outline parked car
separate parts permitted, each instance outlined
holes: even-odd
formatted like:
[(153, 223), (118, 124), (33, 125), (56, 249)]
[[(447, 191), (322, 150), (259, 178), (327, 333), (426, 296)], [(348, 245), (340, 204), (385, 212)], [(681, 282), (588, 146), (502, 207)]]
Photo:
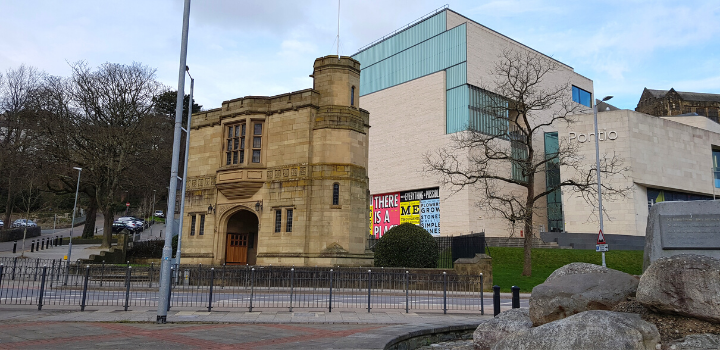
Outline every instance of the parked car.
[(114, 233), (118, 233), (122, 231), (122, 230), (126, 228), (126, 224), (123, 222), (117, 221), (117, 220), (113, 222), (112, 231)]
[(165, 218), (164, 212), (161, 210), (156, 210), (154, 214), (155, 217), (161, 218)]
[(3, 220), (0, 220), (0, 229), (3, 229), (4, 228), (4, 224)]
[(116, 220), (116, 222), (119, 222), (125, 224), (126, 228), (132, 232), (136, 232), (143, 231), (145, 227), (145, 223), (144, 220), (129, 216), (125, 217), (121, 217)]
[(12, 227), (16, 228), (23, 227), (37, 227), (37, 224), (32, 221), (33, 220), (25, 219), (18, 219), (13, 222)]

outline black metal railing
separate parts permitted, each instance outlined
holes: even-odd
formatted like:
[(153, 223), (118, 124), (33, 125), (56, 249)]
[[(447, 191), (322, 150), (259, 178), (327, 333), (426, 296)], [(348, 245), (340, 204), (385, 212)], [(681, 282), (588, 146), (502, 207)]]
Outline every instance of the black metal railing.
[[(239, 308), (248, 310), (274, 308), (289, 309), (322, 309), (330, 312), (334, 309), (403, 309), (407, 312), (412, 309), (433, 310), (464, 310), (484, 313), (483, 298), (483, 276), (457, 275), (453, 273), (426, 271), (415, 273), (400, 269), (366, 268), (312, 268), (180, 265), (172, 267), (170, 307), (178, 307), (235, 309)], [(159, 266), (135, 266), (96, 264), (92, 265), (68, 264), (55, 260), (2, 258), (0, 262), (0, 304), (21, 305), (37, 305), (39, 309), (46, 305), (78, 306), (82, 311), (87, 306), (114, 306), (128, 308), (138, 306), (156, 307), (158, 303)]]

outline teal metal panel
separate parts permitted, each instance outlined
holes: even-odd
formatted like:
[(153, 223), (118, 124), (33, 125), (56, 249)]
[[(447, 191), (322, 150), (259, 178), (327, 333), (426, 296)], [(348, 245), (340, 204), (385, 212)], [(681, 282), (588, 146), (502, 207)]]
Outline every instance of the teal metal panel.
[(374, 64), (367, 66), (361, 61), (360, 95), (362, 96), (440, 71), (459, 64), (466, 61), (466, 28), (464, 24), (435, 36), (386, 58)]
[(451, 67), (446, 70), (446, 79), (447, 91), (456, 87), (467, 83), (467, 65), (465, 61), (459, 64)]
[(503, 99), (499, 99), (497, 96), (475, 86), (469, 85), (469, 116), (468, 127), (476, 131), (489, 135), (506, 135), (508, 131), (509, 126), (507, 106), (507, 102)]
[(362, 51), (355, 54), (353, 58), (361, 62), (361, 66), (363, 69), (411, 47), (426, 40), (446, 31), (446, 21), (447, 15), (445, 10), (422, 21), (405, 30)]
[(446, 98), (446, 133), (453, 133), (465, 130), (468, 128), (468, 111), (469, 113), (468, 105), (469, 101), (468, 86), (469, 85), (465, 84), (447, 91)]

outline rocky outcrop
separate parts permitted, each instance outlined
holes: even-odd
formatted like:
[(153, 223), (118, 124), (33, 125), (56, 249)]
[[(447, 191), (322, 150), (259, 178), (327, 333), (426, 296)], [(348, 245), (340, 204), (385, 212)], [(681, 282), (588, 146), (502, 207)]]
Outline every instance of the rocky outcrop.
[(529, 312), (533, 325), (538, 326), (588, 310), (610, 310), (616, 305), (635, 295), (638, 284), (637, 277), (618, 271), (591, 264), (581, 263), (573, 263), (556, 270), (545, 282), (533, 288), (529, 303), (530, 307)]
[(494, 318), (480, 324), (473, 334), (473, 343), (476, 350), (490, 350), (495, 343), (512, 333), (531, 328), (532, 325), (527, 308), (521, 308), (508, 310), (499, 314)]
[(505, 337), (494, 345), (493, 350), (575, 350), (579, 349), (588, 350), (614, 350), (618, 349), (633, 350), (655, 350), (657, 345), (660, 341), (660, 337), (656, 328), (653, 324), (643, 321), (638, 315), (632, 314), (598, 310), (582, 312), (572, 316), (523, 331), (516, 332)]
[(663, 345), (662, 349), (675, 350), (715, 350), (720, 349), (720, 335), (714, 334), (697, 334), (693, 335), (689, 335), (682, 339), (671, 342), (667, 345)]
[(657, 260), (651, 264), (641, 277), (637, 292), (637, 301), (649, 309), (657, 312), (681, 315), (708, 321), (720, 323), (720, 260), (708, 256), (688, 254), (683, 254)]

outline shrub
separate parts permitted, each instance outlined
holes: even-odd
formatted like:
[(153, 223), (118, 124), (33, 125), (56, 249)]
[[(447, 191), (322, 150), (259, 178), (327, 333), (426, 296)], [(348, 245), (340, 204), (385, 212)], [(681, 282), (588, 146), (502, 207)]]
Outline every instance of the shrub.
[(405, 223), (392, 228), (385, 233), (375, 246), (374, 265), (380, 267), (396, 267), (419, 268), (436, 268), (439, 256), (437, 244), (435, 240), (430, 233), (421, 227), (410, 223)]

